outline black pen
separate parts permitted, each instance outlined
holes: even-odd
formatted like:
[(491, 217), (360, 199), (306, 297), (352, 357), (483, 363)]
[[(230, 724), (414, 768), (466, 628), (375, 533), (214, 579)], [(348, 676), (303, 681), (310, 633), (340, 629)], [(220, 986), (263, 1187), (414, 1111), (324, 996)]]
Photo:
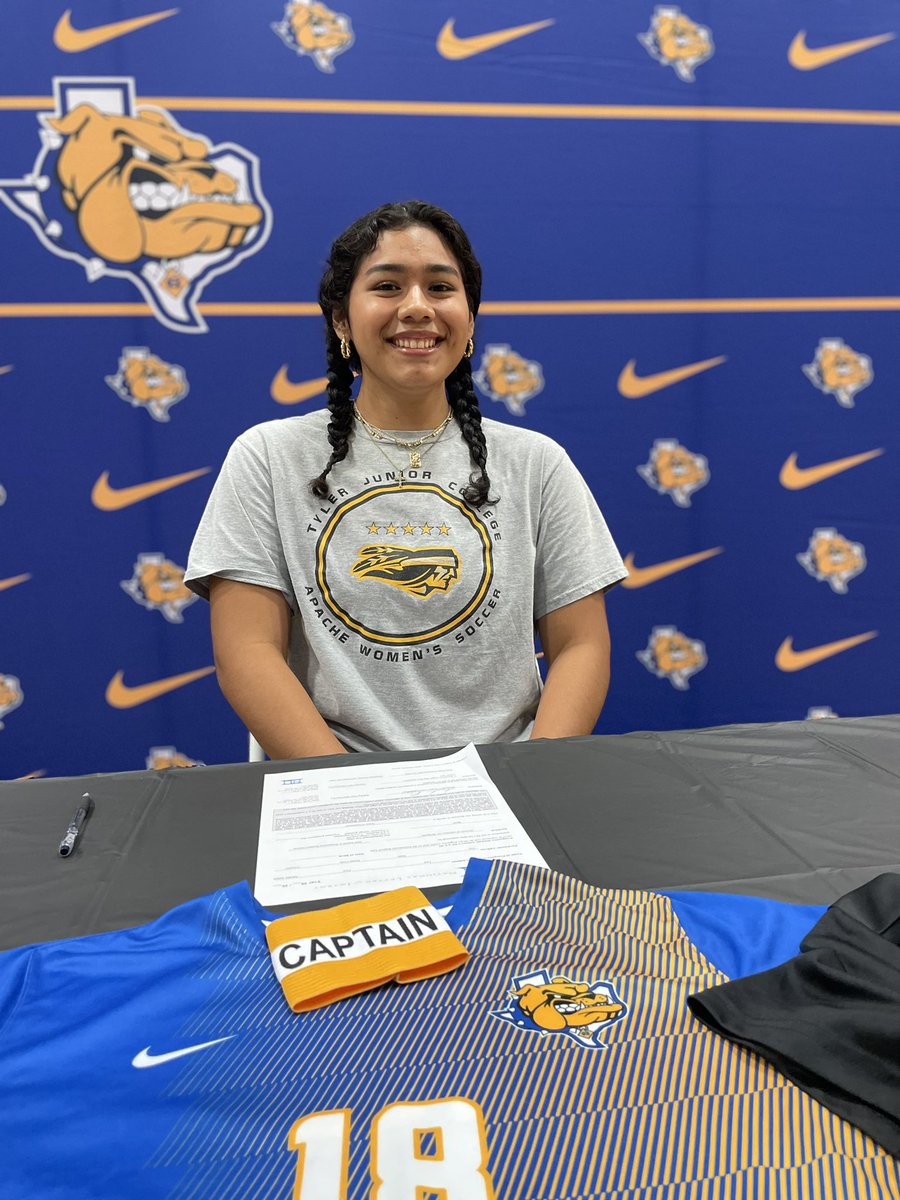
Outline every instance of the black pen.
[(60, 857), (69, 857), (73, 852), (77, 841), (80, 836), (86, 821), (93, 809), (93, 800), (89, 793), (84, 793), (82, 797), (82, 804), (76, 811), (59, 846), (58, 853)]

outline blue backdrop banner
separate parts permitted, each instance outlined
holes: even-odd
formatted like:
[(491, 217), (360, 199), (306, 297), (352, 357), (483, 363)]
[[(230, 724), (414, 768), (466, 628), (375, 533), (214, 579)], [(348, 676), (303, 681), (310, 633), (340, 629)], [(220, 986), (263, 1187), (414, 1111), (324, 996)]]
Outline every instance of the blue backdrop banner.
[(421, 197), (449, 209), (467, 229), (486, 273), (473, 368), (485, 415), (549, 434), (566, 447), (596, 496), (632, 574), (607, 598), (613, 641), (613, 684), (598, 732), (879, 713), (897, 709), (899, 511), (890, 471), (898, 449), (897, 250), (900, 185), (900, 13), (894, 0), (756, 3), (557, 0), (443, 6), (434, 0), (347, 0), (334, 9), (312, 0), (189, 0), (173, 9), (135, 0), (36, 1), (7, 11), (0, 54), (0, 246), (0, 775), (65, 774), (245, 758), (247, 736), (216, 688), (206, 606), (182, 585), (191, 538), (228, 445), (247, 426), (324, 405), (324, 340), (315, 291), (331, 239), (360, 214), (385, 201)]

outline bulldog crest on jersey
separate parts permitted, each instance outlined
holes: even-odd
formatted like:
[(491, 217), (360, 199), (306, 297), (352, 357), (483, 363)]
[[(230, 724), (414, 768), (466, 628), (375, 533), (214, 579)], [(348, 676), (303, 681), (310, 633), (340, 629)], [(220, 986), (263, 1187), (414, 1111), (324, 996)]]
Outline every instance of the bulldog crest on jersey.
[(599, 1035), (602, 1030), (621, 1020), (628, 1013), (628, 1007), (617, 994), (612, 984), (607, 981), (586, 982), (573, 980), (563, 974), (552, 974), (544, 969), (513, 978), (505, 1006), (490, 1014), (523, 1030), (546, 1036), (553, 1034), (563, 1036), (583, 1048), (598, 1049), (606, 1045)]
[(207, 328), (196, 305), (210, 279), (232, 269), (267, 242), (271, 226), (271, 212), (260, 188), (257, 156), (232, 142), (213, 144), (203, 134), (184, 129), (161, 107), (136, 106), (134, 78), (54, 78), (55, 112), (38, 114), (41, 147), (30, 172), (18, 179), (0, 179), (0, 201), (30, 226), (45, 250), (82, 265), (90, 282), (109, 276), (127, 279), (138, 288), (161, 323), (181, 332), (204, 332)]

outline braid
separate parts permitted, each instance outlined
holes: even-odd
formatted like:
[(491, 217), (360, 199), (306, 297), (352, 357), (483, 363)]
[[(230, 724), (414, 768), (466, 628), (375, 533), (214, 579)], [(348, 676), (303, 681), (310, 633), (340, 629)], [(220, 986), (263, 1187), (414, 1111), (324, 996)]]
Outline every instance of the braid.
[(331, 415), (328, 427), (328, 439), (333, 451), (321, 475), (310, 481), (310, 489), (317, 497), (326, 498), (329, 490), (326, 478), (332, 468), (346, 457), (353, 431), (353, 405), (351, 388), (354, 376), (349, 361), (342, 359), (339, 348), (340, 342), (333, 330), (327, 329), (328, 390), (328, 405)]
[(472, 382), (471, 366), (468, 358), (463, 358), (446, 381), (448, 401), (469, 449), (471, 460), (477, 469), (469, 476), (469, 486), (461, 492), (463, 499), (473, 507), (478, 508), (487, 503), (496, 503), (496, 499), (489, 498), (490, 482), (486, 469), (487, 449), (482, 426), (482, 416)]

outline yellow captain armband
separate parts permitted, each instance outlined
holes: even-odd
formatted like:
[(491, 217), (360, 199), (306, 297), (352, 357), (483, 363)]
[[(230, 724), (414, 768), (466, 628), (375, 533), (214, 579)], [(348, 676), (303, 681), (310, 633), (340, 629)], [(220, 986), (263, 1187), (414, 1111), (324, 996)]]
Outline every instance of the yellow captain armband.
[(267, 927), (266, 936), (273, 967), (291, 1007), (296, 1012), (308, 1011), (391, 982), (406, 983), (446, 973), (464, 964), (469, 955), (446, 922), (417, 888), (408, 887), (326, 909), (278, 918)]

